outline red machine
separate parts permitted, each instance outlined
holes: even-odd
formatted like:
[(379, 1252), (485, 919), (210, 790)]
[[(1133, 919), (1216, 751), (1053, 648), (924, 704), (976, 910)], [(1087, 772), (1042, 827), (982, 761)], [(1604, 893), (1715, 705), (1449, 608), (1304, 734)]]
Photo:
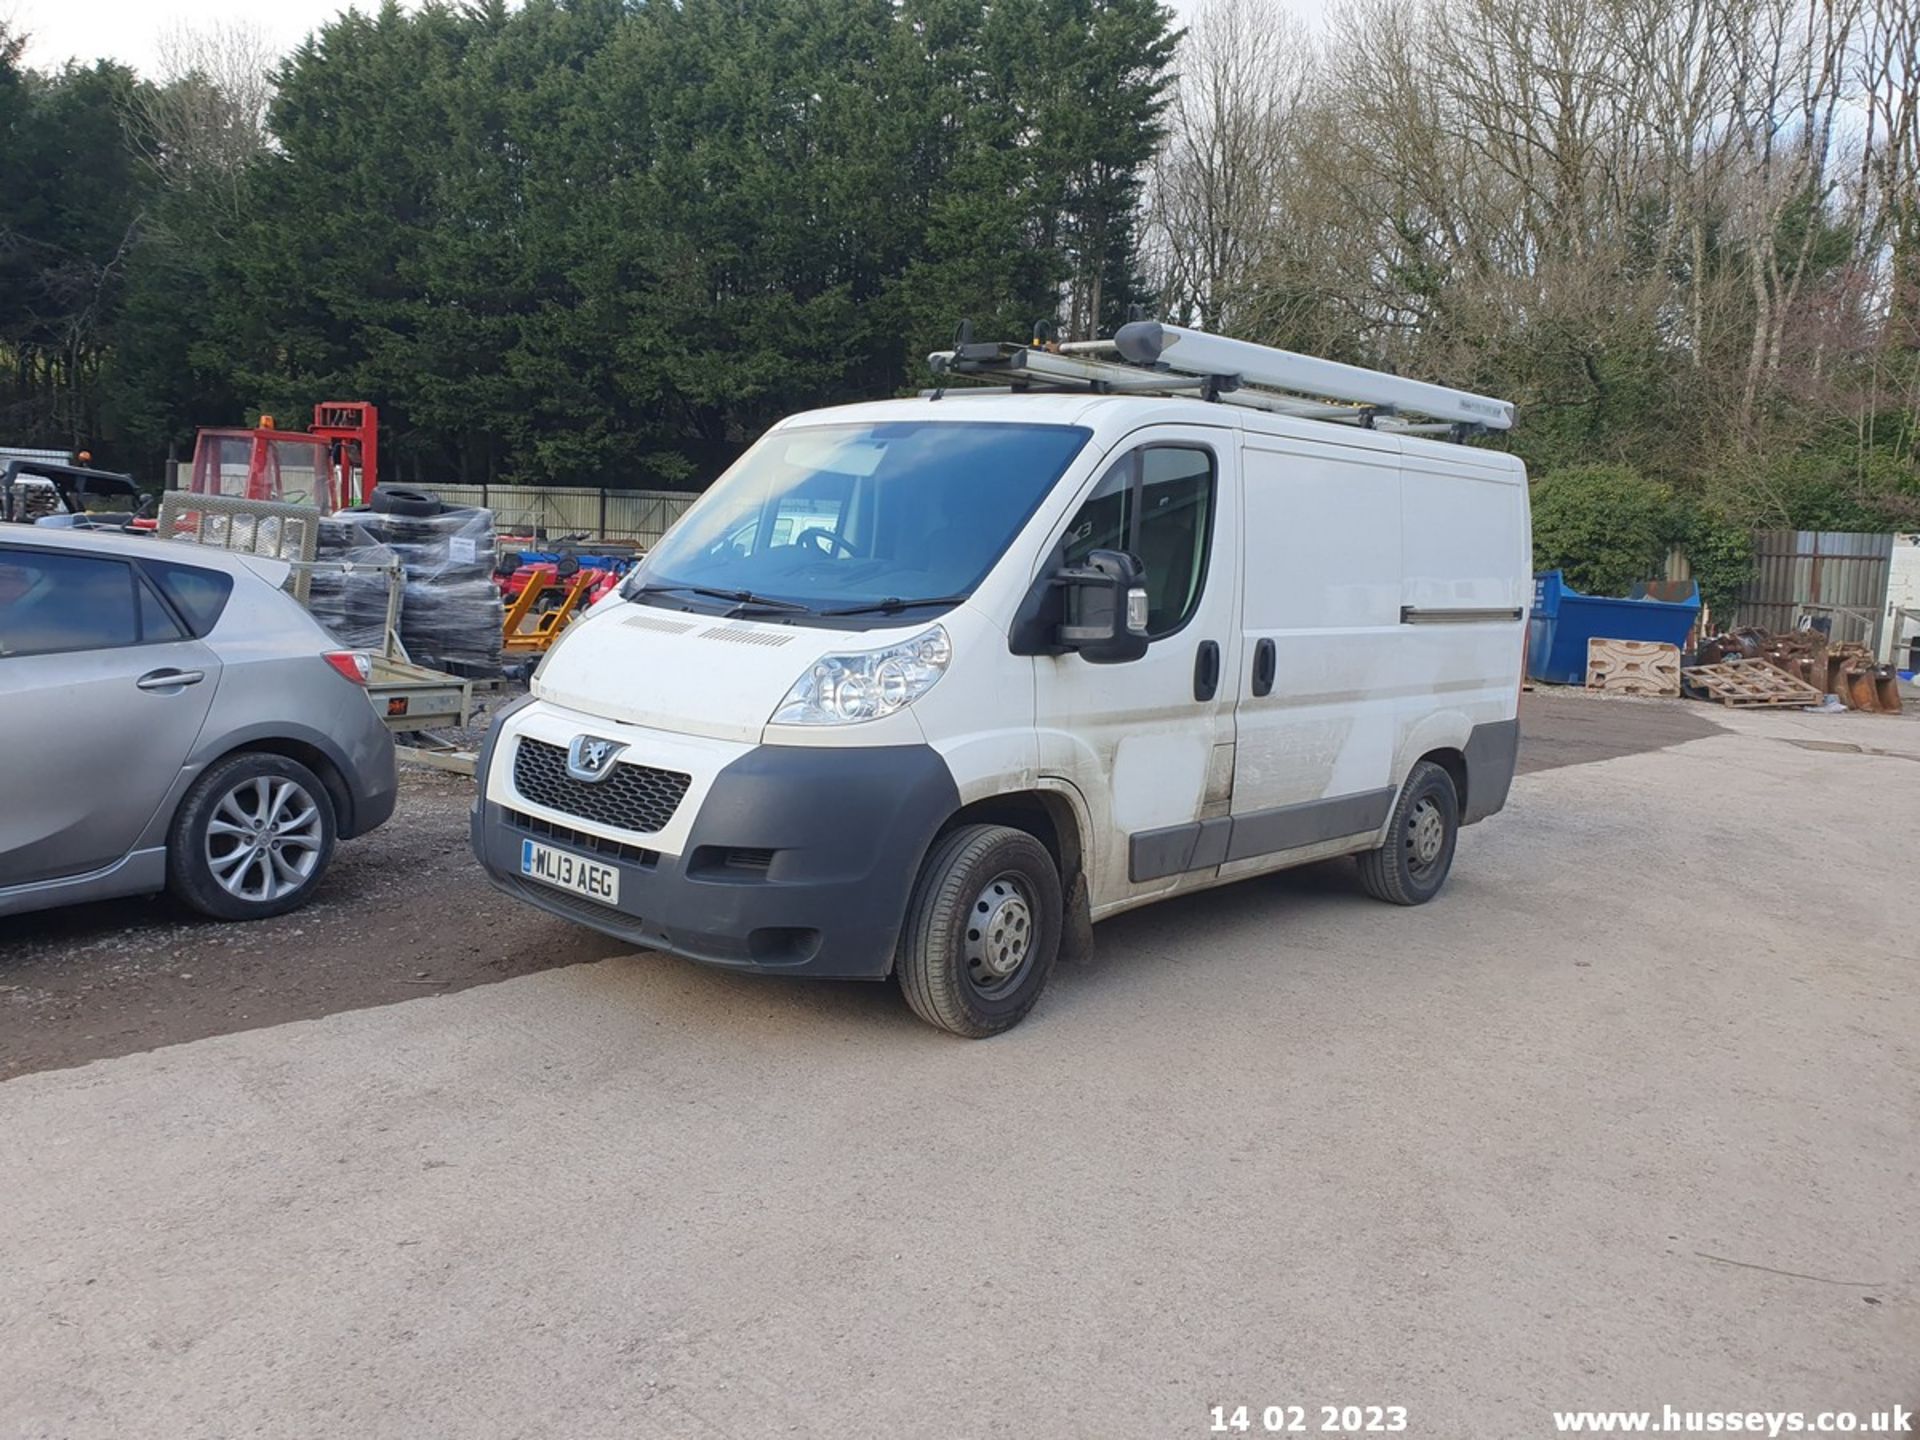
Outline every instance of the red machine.
[(368, 502), (377, 483), (378, 416), (375, 406), (364, 402), (324, 402), (315, 406), (309, 432), (280, 431), (266, 414), (254, 429), (203, 428), (197, 433), (190, 486), (191, 492), (314, 505), (329, 512)]

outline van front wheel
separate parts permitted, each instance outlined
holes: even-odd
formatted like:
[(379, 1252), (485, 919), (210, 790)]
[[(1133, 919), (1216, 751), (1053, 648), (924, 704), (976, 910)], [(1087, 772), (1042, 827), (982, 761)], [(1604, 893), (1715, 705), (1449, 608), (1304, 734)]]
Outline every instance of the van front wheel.
[(1458, 837), (1458, 799), (1451, 776), (1440, 766), (1424, 760), (1414, 765), (1391, 816), (1385, 845), (1356, 857), (1363, 887), (1376, 899), (1399, 905), (1425, 904), (1439, 891), (1450, 869)]
[(941, 837), (928, 856), (915, 887), (896, 957), (896, 970), (904, 997), (917, 1015), (930, 1024), (968, 1038), (983, 1038), (1011, 1028), (1033, 1008), (1054, 966), (1062, 933), (1063, 907), (1059, 875), (1047, 849), (1028, 833), (1005, 826), (971, 825)]

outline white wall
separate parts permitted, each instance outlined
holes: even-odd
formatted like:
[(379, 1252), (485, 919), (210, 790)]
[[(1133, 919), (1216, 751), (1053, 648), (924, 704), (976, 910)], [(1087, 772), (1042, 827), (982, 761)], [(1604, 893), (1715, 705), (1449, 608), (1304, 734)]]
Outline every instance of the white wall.
[[(1896, 534), (1891, 557), (1888, 594), (1889, 622), (1884, 629), (1882, 661), (1891, 661), (1903, 669), (1907, 666), (1907, 638), (1920, 632), (1920, 533)], [(1892, 618), (1895, 611), (1902, 609), (1909, 613), (1904, 625), (1896, 626)]]

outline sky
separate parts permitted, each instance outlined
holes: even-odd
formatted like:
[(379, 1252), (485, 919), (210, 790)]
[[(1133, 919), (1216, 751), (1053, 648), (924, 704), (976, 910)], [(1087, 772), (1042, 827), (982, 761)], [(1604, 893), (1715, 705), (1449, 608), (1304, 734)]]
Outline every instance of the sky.
[[(346, 4), (346, 0), (257, 0), (251, 5), (229, 0), (61, 0), (0, 0), (0, 19), (10, 20), (13, 29), (30, 34), (26, 62), (40, 69), (56, 69), (70, 57), (88, 61), (105, 55), (149, 74), (156, 72), (164, 36), (182, 26), (195, 29), (238, 22), (256, 29), (276, 50), (285, 51)], [(1317, 22), (1327, 6), (1324, 0), (1280, 0), (1309, 22)], [(1189, 13), (1198, 0), (1170, 0), (1176, 12)], [(362, 9), (373, 9), (380, 0), (360, 0)]]
[[(118, 60), (146, 73), (156, 72), (164, 36), (182, 27), (198, 29), (240, 23), (256, 31), (278, 51), (289, 50), (327, 18), (346, 6), (347, 0), (258, 0), (251, 5), (234, 0), (71, 0), (0, 0), (0, 18), (9, 19), (14, 30), (28, 33), (27, 63), (39, 69), (56, 69), (71, 57), (86, 62), (102, 57)], [(379, 0), (360, 0), (362, 9), (375, 8)]]

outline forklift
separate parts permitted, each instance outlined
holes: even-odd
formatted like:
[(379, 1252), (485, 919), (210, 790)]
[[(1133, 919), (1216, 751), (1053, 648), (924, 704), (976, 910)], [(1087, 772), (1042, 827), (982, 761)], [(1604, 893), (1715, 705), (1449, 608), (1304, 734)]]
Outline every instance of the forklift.
[(371, 403), (335, 401), (316, 404), (308, 432), (277, 429), (272, 415), (262, 415), (254, 428), (201, 428), (197, 433), (188, 488), (192, 493), (314, 506), (326, 514), (371, 502), (377, 484), (378, 410)]

